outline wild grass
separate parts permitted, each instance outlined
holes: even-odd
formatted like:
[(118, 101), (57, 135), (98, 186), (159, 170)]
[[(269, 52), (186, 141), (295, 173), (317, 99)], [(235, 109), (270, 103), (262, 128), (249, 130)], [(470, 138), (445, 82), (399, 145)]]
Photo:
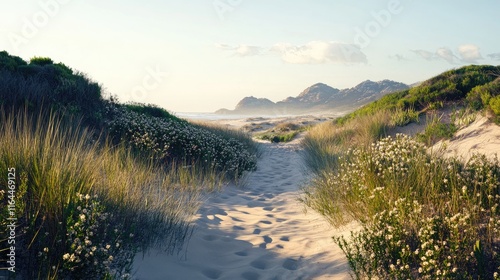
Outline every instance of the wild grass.
[(411, 108), (405, 109), (399, 107), (392, 111), (391, 116), (391, 125), (394, 126), (404, 126), (410, 123), (419, 123), (420, 119), (420, 113), (415, 110), (415, 109)]
[[(200, 191), (209, 191), (222, 182), (216, 174), (176, 165), (161, 166), (149, 160), (139, 159), (124, 145), (115, 146), (106, 141), (97, 141), (84, 129), (60, 118), (55, 114), (33, 116), (24, 111), (6, 114), (3, 110), (0, 115), (0, 170), (16, 169), (16, 215), (18, 219), (16, 247), (16, 269), (21, 279), (99, 279), (129, 276), (133, 258), (137, 251), (160, 245), (167, 251), (172, 252), (179, 248), (190, 233), (191, 216), (198, 208)], [(6, 240), (7, 206), (7, 194), (2, 191), (0, 198), (2, 202), (0, 231), (2, 250), (9, 247)], [(6, 185), (6, 176), (0, 176), (0, 185)]]
[(383, 111), (371, 116), (363, 116), (356, 119), (347, 121), (344, 125), (336, 122), (324, 122), (310, 129), (302, 142), (304, 149), (303, 157), (308, 167), (317, 174), (321, 174), (325, 170), (336, 169), (338, 157), (351, 147), (356, 146), (366, 146), (387, 134), (387, 130), (391, 127), (391, 113), (387, 111)]
[(428, 146), (432, 146), (433, 145), (440, 140), (446, 139), (450, 139), (455, 133), (458, 129), (454, 122), (446, 123), (442, 121), (442, 115), (440, 116), (435, 113), (430, 113), (426, 115), (426, 126), (424, 132), (418, 134), (417, 137), (418, 140), (424, 143)]
[(274, 127), (264, 132), (256, 134), (256, 138), (259, 139), (268, 141), (276, 143), (283, 142), (289, 142), (293, 140), (300, 133), (307, 130), (309, 127), (289, 122), (285, 122), (278, 124)]

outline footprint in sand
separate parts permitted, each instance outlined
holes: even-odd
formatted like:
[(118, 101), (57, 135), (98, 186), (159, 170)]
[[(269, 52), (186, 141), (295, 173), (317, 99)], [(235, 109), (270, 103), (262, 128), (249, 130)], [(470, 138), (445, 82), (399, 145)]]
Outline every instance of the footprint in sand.
[(271, 225), (273, 223), (271, 221), (263, 220), (261, 221), (260, 222), (260, 223), (267, 224), (267, 225)]
[(263, 202), (251, 201), (247, 204), (247, 206), (248, 208), (261, 207), (263, 206), (262, 203)]
[(263, 236), (264, 242), (267, 243), (272, 243), (273, 239), (270, 237), (266, 235), (267, 236)]
[(222, 271), (215, 269), (211, 268), (207, 268), (207, 269), (202, 270), (202, 274), (208, 278), (211, 279), (219, 279), (222, 273)]
[(244, 251), (241, 251), (233, 253), (238, 256), (248, 256), (248, 252)]
[(274, 198), (274, 195), (269, 193), (268, 194), (264, 194), (264, 197), (271, 199)]
[(214, 235), (205, 235), (203, 238), (204, 240), (209, 241), (213, 241), (218, 239), (218, 236)]
[(257, 280), (261, 277), (260, 276), (258, 273), (249, 271), (247, 272), (245, 272), (241, 274), (242, 278), (246, 280)]
[(233, 230), (245, 230), (245, 228), (240, 226), (233, 226)]
[(297, 270), (299, 265), (299, 263), (298, 261), (294, 259), (289, 258), (285, 260), (282, 266), (286, 269), (289, 270)]
[(288, 236), (284, 236), (279, 239), (282, 241), (288, 242), (290, 240)]
[(271, 211), (275, 208), (274, 207), (268, 206), (266, 207), (264, 207), (263, 210), (267, 211)]
[(253, 234), (257, 234), (257, 235), (261, 233), (261, 230), (259, 229), (254, 229)]
[(259, 259), (252, 261), (250, 264), (250, 266), (258, 269), (264, 270), (268, 268), (269, 261), (268, 263), (267, 261), (260, 259)]
[(230, 217), (233, 221), (238, 222), (244, 222), (244, 221), (238, 218), (232, 217)]

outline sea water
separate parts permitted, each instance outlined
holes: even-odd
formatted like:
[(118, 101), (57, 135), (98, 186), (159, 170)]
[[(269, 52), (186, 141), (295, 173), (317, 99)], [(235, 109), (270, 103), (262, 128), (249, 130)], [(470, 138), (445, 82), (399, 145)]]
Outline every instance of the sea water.
[(274, 118), (291, 117), (294, 115), (248, 115), (228, 114), (226, 115), (224, 114), (206, 113), (188, 112), (177, 112), (173, 114), (178, 117), (183, 119), (194, 120), (205, 120), (209, 121), (224, 120), (236, 120), (254, 118)]

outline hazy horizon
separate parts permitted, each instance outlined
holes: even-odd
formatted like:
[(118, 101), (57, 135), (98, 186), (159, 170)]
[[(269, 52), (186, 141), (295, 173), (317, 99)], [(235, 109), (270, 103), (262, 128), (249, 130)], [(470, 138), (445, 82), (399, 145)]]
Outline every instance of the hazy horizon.
[(86, 74), (123, 102), (131, 101), (155, 104), (174, 112), (212, 112), (221, 108), (231, 109), (245, 96), (264, 97), (274, 101), (297, 95), (306, 88), (319, 82), (341, 89), (353, 87), (365, 80), (377, 81), (387, 79), (409, 84), (424, 80), (447, 70), (471, 64), (500, 64), (500, 39), (491, 32), (500, 28), (496, 15), (500, 7), (500, 2), (491, 0), (474, 3), (465, 0), (436, 2), (403, 0), (351, 1), (267, 1), (221, 0), (167, 1), (151, 0), (146, 2), (124, 1), (41, 0), (12, 2), (2, 11), (0, 49), (27, 60), (34, 56), (47, 56)]

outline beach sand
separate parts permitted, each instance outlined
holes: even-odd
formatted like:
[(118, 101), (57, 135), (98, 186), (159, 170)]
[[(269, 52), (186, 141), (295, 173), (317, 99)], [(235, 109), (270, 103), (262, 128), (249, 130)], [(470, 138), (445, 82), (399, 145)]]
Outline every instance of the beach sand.
[(186, 250), (177, 255), (171, 256), (154, 251), (144, 257), (138, 255), (134, 263), (135, 279), (306, 279), (350, 279), (348, 264), (342, 252), (332, 240), (332, 235), (347, 234), (355, 225), (341, 229), (334, 229), (318, 214), (313, 211), (304, 212), (304, 206), (297, 199), (300, 193), (300, 188), (306, 181), (306, 176), (300, 155), (300, 138), (286, 144), (262, 143), (262, 155), (259, 159), (257, 170), (247, 176), (245, 186), (228, 186), (221, 192), (210, 197), (205, 201), (196, 217), (196, 226)]

